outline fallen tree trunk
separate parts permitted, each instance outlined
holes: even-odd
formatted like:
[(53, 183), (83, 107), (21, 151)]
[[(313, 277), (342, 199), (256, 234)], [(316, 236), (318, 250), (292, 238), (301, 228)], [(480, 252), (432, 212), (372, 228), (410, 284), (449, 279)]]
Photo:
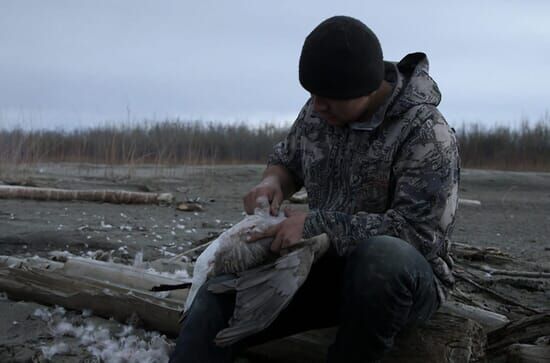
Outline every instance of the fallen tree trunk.
[(157, 193), (135, 192), (120, 190), (72, 190), (66, 189), (44, 188), (16, 186), (0, 186), (0, 198), (9, 199), (25, 199), (49, 201), (59, 201), (76, 200), (102, 202), (120, 204), (168, 204), (172, 202), (173, 198), (172, 194), (168, 193)]
[(149, 273), (143, 270), (121, 265), (92, 260), (88, 263), (79, 263), (80, 258), (70, 259), (65, 263), (55, 262), (40, 258), (34, 258), (23, 260), (0, 255), (0, 290), (6, 293), (10, 299), (32, 301), (48, 305), (58, 305), (75, 310), (91, 309), (95, 315), (107, 318), (112, 317), (123, 323), (134, 315), (138, 316), (146, 328), (159, 331), (172, 336), (177, 335), (179, 314), (183, 307), (183, 303), (187, 294), (186, 290), (157, 293), (146, 291), (158, 284), (176, 284), (182, 281)]
[[(396, 338), (395, 347), (388, 353), (383, 362), (398, 363), (402, 362), (413, 363), (451, 363), (474, 362), (483, 357), (486, 340), (486, 336), (481, 326), (472, 320), (448, 313), (437, 312), (428, 323), (423, 326), (405, 332)], [(327, 348), (332, 342), (336, 333), (336, 328), (331, 328), (299, 334), (255, 347), (249, 349), (247, 356), (251, 358), (267, 362), (286, 362), (290, 363), (311, 362), (322, 362), (326, 361)]]
[[(76, 310), (91, 309), (95, 315), (114, 318), (123, 322), (135, 315), (143, 322), (145, 328), (162, 332), (170, 336), (176, 336), (179, 330), (178, 319), (188, 290), (184, 290), (156, 293), (147, 291), (154, 286), (161, 284), (177, 284), (183, 281), (150, 273), (134, 267), (79, 258), (69, 258), (66, 263), (56, 262), (41, 258), (19, 259), (0, 255), (0, 291), (5, 291), (10, 299), (34, 301), (49, 305), (59, 305)], [(454, 311), (440, 311), (424, 326), (408, 331), (398, 337), (395, 348), (386, 361), (393, 362), (446, 362), (459, 363), (473, 361), (483, 356), (486, 336), (481, 326), (472, 320), (458, 315), (460, 311), (460, 305), (456, 305)], [(326, 349), (332, 340), (335, 330), (329, 329), (304, 333), (251, 348), (247, 354), (273, 362), (320, 362), (325, 360)]]

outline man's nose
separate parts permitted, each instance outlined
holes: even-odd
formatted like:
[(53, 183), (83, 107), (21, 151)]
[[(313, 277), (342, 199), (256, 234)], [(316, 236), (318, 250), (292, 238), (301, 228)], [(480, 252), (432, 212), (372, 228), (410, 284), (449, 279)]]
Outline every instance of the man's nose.
[(328, 105), (321, 97), (315, 96), (311, 96), (313, 97), (313, 101), (314, 111), (319, 112), (323, 112), (328, 110)]

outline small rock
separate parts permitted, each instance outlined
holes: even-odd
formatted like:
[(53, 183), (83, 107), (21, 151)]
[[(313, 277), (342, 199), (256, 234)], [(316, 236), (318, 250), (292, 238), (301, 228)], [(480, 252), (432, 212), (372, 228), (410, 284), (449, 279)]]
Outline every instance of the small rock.
[(535, 342), (535, 345), (550, 345), (550, 336), (544, 336), (537, 338)]
[(199, 203), (193, 202), (182, 202), (177, 205), (177, 210), (184, 211), (194, 212), (199, 211), (203, 211), (203, 207)]
[(109, 252), (104, 251), (100, 249), (93, 252), (92, 257), (95, 261), (96, 260), (107, 262), (111, 260), (111, 253)]

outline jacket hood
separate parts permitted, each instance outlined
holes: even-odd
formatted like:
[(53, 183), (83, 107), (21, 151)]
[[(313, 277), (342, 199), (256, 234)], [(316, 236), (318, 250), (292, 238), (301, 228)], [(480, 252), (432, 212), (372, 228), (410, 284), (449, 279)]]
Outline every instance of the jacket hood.
[(389, 115), (394, 115), (401, 114), (408, 111), (412, 107), (423, 104), (437, 106), (441, 100), (441, 94), (436, 82), (432, 79), (428, 73), (429, 67), (429, 63), (426, 54), (422, 53), (411, 53), (404, 57), (402, 60), (395, 64), (397, 71), (397, 78), (402, 78), (402, 89), (393, 101), (393, 107), (389, 110)]
[(350, 125), (352, 129), (361, 130), (371, 130), (379, 126), (386, 117), (393, 117), (398, 116), (406, 112), (415, 106), (426, 104), (436, 106), (440, 103), (441, 98), (441, 94), (436, 83), (428, 74), (429, 64), (426, 54), (422, 53), (412, 53), (405, 56), (400, 62), (385, 62), (385, 79), (392, 84), (393, 88), (392, 94), (370, 119), (366, 120), (361, 120)]

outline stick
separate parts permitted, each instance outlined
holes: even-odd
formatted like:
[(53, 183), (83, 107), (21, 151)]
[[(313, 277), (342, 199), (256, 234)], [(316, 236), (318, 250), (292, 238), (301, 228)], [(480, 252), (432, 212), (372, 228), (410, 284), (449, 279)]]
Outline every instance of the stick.
[(453, 271), (454, 276), (459, 278), (464, 281), (467, 282), (481, 290), (486, 292), (496, 297), (509, 304), (520, 307), (526, 310), (536, 314), (540, 314), (540, 311), (533, 308), (531, 308), (520, 303), (515, 300), (500, 293), (491, 289), (481, 285), (473, 280), (459, 274)]
[[(289, 199), (290, 202), (297, 203), (307, 203), (308, 201), (308, 195), (306, 190), (302, 189), (298, 191), (292, 195)], [(477, 200), (459, 198), (458, 200), (458, 204), (460, 205), (473, 206), (481, 206), (481, 201)]]
[(172, 262), (181, 259), (181, 257), (185, 256), (193, 252), (200, 250), (209, 246), (221, 233), (221, 232), (203, 239), (198, 242), (201, 242), (206, 240), (206, 242), (200, 245), (187, 250), (168, 259), (169, 262)]
[(453, 242), (451, 254), (456, 257), (467, 260), (476, 261), (480, 260), (483, 261), (494, 261), (495, 263), (508, 262), (512, 260), (512, 256), (505, 253), (494, 247), (488, 247), (482, 248), (476, 247), (468, 244), (457, 242)]
[(546, 272), (519, 271), (510, 270), (494, 269), (488, 266), (483, 265), (478, 267), (481, 270), (493, 275), (510, 276), (515, 277), (538, 278), (550, 278), (550, 273)]

